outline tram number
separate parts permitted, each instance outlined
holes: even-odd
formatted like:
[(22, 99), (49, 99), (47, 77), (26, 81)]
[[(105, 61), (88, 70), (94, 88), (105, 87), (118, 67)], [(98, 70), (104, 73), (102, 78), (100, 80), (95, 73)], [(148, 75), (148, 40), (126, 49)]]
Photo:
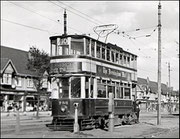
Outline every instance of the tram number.
[(59, 101), (59, 105), (68, 105), (68, 101)]

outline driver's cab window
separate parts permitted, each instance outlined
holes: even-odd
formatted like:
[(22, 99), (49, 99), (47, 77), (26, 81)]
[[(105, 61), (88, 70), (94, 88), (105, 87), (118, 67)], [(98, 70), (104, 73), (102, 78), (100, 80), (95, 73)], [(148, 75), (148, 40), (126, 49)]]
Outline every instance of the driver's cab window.
[(59, 81), (59, 98), (69, 98), (69, 78), (61, 78)]
[(80, 98), (81, 96), (81, 78), (79, 77), (71, 77), (71, 97), (74, 98)]

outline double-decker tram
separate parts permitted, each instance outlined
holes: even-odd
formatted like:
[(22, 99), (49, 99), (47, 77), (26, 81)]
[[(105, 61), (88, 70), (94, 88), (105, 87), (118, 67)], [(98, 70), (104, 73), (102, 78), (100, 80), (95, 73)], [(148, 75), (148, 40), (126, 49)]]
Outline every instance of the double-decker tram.
[(74, 103), (78, 104), (78, 120), (80, 131), (88, 127), (99, 127), (103, 128), (108, 125), (108, 111), (109, 93), (114, 93), (114, 108), (115, 124), (122, 124), (129, 123), (137, 118), (134, 112), (132, 93), (132, 90), (135, 86), (137, 82), (137, 56), (131, 53), (124, 50), (120, 47), (109, 43), (104, 43), (85, 35), (62, 35), (60, 36), (54, 36), (50, 37), (51, 45), (51, 61), (50, 59), (51, 66), (50, 73), (51, 77), (52, 103), (52, 115), (53, 119), (51, 124), (46, 125), (55, 130), (72, 130), (74, 121), (74, 111), (75, 113)]

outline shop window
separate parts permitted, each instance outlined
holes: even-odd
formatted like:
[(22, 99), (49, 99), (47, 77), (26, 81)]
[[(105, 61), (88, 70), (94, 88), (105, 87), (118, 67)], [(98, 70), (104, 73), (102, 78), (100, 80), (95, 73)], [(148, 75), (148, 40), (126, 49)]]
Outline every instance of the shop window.
[(81, 78), (79, 77), (71, 77), (71, 97), (74, 98), (80, 98), (81, 96)]

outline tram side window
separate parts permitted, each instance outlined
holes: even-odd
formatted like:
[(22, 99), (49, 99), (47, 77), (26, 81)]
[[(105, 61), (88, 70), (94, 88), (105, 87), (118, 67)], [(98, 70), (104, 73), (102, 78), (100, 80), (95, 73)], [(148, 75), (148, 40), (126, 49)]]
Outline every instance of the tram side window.
[(72, 77), (71, 80), (71, 97), (74, 98), (80, 98), (81, 97), (80, 93), (81, 95), (81, 78), (79, 77)]
[(72, 37), (71, 42), (71, 54), (76, 54), (74, 55), (78, 54), (76, 55), (84, 54), (84, 44), (83, 39), (73, 39)]
[(119, 53), (116, 52), (116, 57), (115, 62), (116, 64), (120, 64), (119, 61)]
[(115, 86), (108, 86), (108, 96), (109, 98), (109, 93), (113, 93), (114, 95), (114, 99), (115, 97)]
[(120, 64), (122, 65), (123, 64), (122, 55), (120, 52)]
[(115, 62), (114, 51), (112, 49), (111, 54), (112, 63), (113, 62)]
[(56, 40), (51, 40), (51, 48), (52, 46), (51, 51), (51, 56), (56, 56), (56, 52), (57, 42)]
[(126, 65), (126, 56), (124, 56), (124, 65)]
[(130, 99), (130, 88), (125, 88), (125, 99)]
[(97, 58), (101, 58), (100, 54), (101, 56), (101, 47), (99, 43), (97, 43), (97, 47), (96, 50), (97, 48), (96, 53)]
[(90, 40), (88, 39), (86, 39), (86, 54), (89, 55), (90, 55)]
[(120, 98), (124, 98), (123, 93), (124, 90), (123, 87), (119, 87), (121, 88), (120, 91)]
[(110, 49), (111, 48), (107, 47), (107, 60), (110, 61)]
[(107, 85), (99, 84), (97, 86), (97, 97), (100, 98), (106, 98), (106, 86)]
[(105, 49), (106, 48), (102, 47), (102, 59), (105, 59)]
[(94, 58), (95, 54), (95, 41), (91, 41), (91, 54)]

